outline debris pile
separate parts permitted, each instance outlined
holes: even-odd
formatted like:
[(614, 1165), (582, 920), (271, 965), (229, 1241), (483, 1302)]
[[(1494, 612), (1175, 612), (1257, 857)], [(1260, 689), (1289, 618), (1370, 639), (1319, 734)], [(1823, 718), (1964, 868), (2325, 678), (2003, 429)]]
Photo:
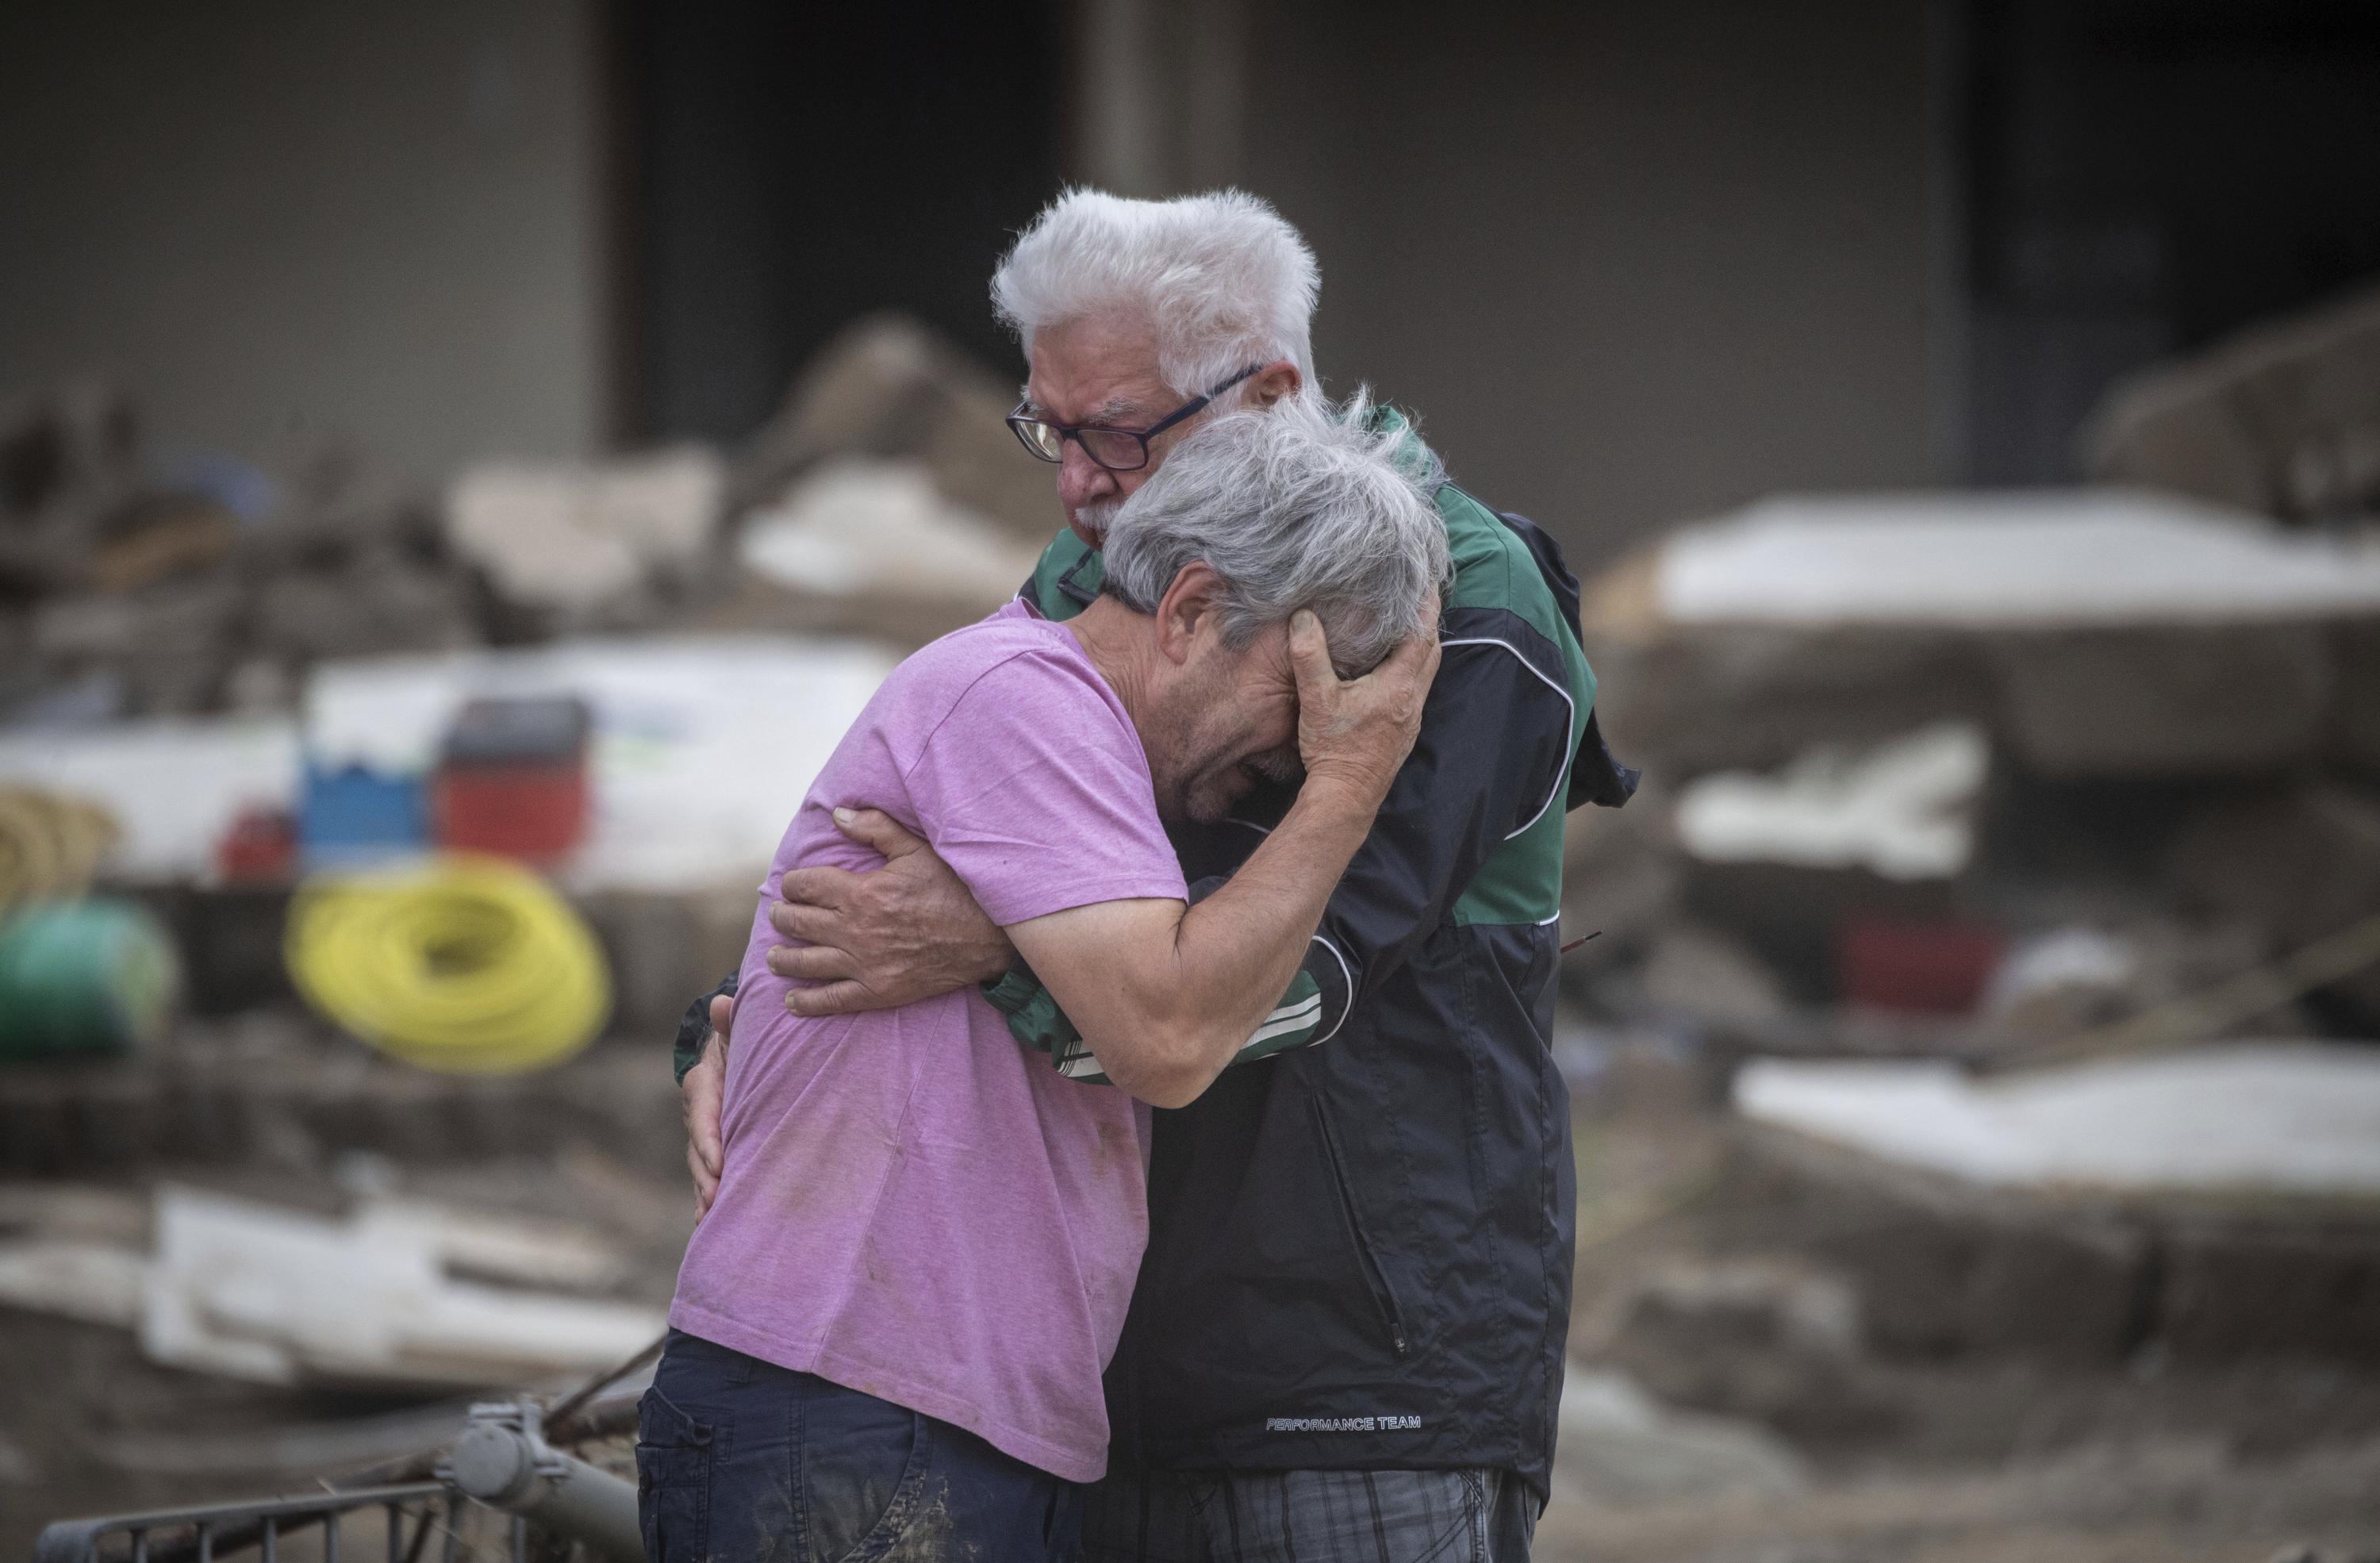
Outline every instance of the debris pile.
[(1047, 473), (1020, 454), (1002, 420), (1014, 396), (997, 376), (913, 321), (885, 314), (855, 322), (803, 372), (776, 418), (733, 453), (693, 444), (580, 462), (489, 461), (457, 473), (441, 494), (407, 492), (346, 455), (319, 455), (285, 473), (151, 436), (128, 395), (100, 384), (74, 385), (0, 399), (0, 724), (87, 725), (123, 717), (292, 709), (310, 668), (331, 660), (540, 642), (562, 636), (714, 627), (856, 631), (911, 646), (980, 615), (1012, 594), (1058, 519)]
[[(1582, 998), (1613, 1019), (1672, 1006), (1688, 1026), (1716, 1022), (1755, 1051), (1965, 1050), (2034, 1044), (2144, 1011), (2293, 956), (2380, 908), (2380, 699), (2369, 662), (2380, 639), (2380, 532), (2306, 533), (2178, 496), (2108, 491), (1778, 500), (1679, 532), (1591, 586), (1586, 618), (1606, 731), (1654, 781), (1634, 808), (1581, 829), (1566, 891), (1580, 930), (1605, 928), (1571, 968)], [(2230, 1033), (2380, 1035), (2380, 946), (2361, 965), (2315, 975), (2227, 1023)], [(1745, 1010), (1758, 970), (1789, 1001), (1761, 1024)]]
[(2091, 471), (2100, 481), (2152, 485), (2263, 513), (2297, 526), (2336, 526), (2380, 512), (2380, 286), (2366, 286), (2324, 306), (2248, 330), (2196, 357), (2153, 369), (2117, 387), (2101, 406), (2089, 435)]
[(641, 627), (654, 622), (711, 552), (721, 523), (726, 471), (719, 454), (698, 446), (582, 465), (492, 462), (466, 470), (446, 495), (444, 540), (455, 555), (480, 569), (501, 600), (520, 612), (537, 615), (546, 628)]
[(0, 409), (0, 643), (10, 646), (0, 678), (0, 720), (81, 724), (129, 714), (177, 714), (287, 703), (296, 675), (313, 660), (407, 648), (483, 645), (488, 637), (469, 577), (443, 549), (434, 511), (344, 461), (326, 459), (278, 480), (227, 455), (187, 453), (144, 438), (128, 397), (89, 385), (19, 399)]
[(898, 655), (1012, 597), (1057, 519), (1048, 474), (1020, 453), (1002, 421), (1014, 392), (915, 321), (885, 315), (855, 323), (802, 375), (778, 417), (735, 452), (688, 445), (573, 462), (490, 461), (459, 472), (435, 495), (405, 491), (346, 458), (318, 458), (285, 473), (152, 437), (128, 397), (101, 386), (71, 386), (0, 404), (0, 887), (55, 877), (22, 856), (5, 790), (30, 788), (111, 816), (114, 840), (79, 878), (176, 903), (199, 1003), (290, 997), (278, 929), (298, 878), (431, 852), (496, 854), (553, 878), (594, 925), (610, 963), (619, 1025), (662, 1030), (740, 949), (753, 885), (818, 764)]

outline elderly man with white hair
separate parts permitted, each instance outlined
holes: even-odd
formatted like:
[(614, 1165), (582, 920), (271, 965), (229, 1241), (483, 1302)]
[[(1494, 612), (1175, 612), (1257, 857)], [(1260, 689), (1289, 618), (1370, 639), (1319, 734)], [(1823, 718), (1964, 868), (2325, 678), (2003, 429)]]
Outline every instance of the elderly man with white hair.
[[(669, 1340), (640, 1412), (638, 1457), (648, 1549), (659, 1563), (865, 1557), (1070, 1557), (1079, 1536), (1077, 1485), (1103, 1473), (1111, 1438), (1100, 1379), (1121, 1333), (1146, 1235), (1149, 1109), (1195, 1101), (1262, 1023), (1411, 745), (1432, 671), (1446, 542), (1415, 481), (1393, 465), (1388, 438), (1304, 406), (1203, 426), (1112, 520), (1107, 543), (1119, 585), (1063, 624), (1015, 603), (913, 654), (887, 678), (812, 783), (763, 886), (741, 978), (755, 1004), (724, 1080), (725, 1167), (679, 1274)], [(788, 872), (867, 862), (837, 818), (864, 802), (896, 821), (946, 865), (1079, 1029), (1080, 1066), (1061, 1072), (1016, 1046), (1000, 1012), (970, 987), (847, 1014), (795, 1014), (767, 957), (788, 944), (768, 915)], [(1160, 819), (1221, 820), (1263, 773), (1302, 773), (1293, 805), (1230, 881), (1193, 905)]]
[[(1565, 812), (1585, 803), (1623, 803), (1634, 784), (1600, 741), (1577, 625), (1577, 587), (1546, 534), (1450, 482), (1411, 427), (1388, 408), (1353, 410), (1427, 491), (1453, 566), (1440, 623), (1442, 658), (1415, 744), (1305, 939), (1300, 968), (1196, 1100), (1157, 1114), (1148, 1178), (1148, 1246), (1105, 1387), (1111, 1434), (1108, 1472), (1085, 1500), (1085, 1555), (1109, 1557), (1522, 1558), (1548, 1493), (1572, 1278), (1573, 1194), (1568, 1096), (1549, 1052)], [(1075, 189), (1022, 234), (993, 279), (995, 307), (1021, 336), (1030, 377), (1011, 424), (1030, 454), (1054, 464), (1067, 523), (1018, 599), (1031, 612), (1062, 621), (1149, 590), (1116, 549), (1123, 519), (1201, 427), (1235, 409), (1310, 410), (1318, 394), (1309, 343), (1318, 270), (1303, 239), (1263, 201), (1235, 191), (1150, 203)], [(933, 852), (875, 810), (858, 810), (844, 831), (884, 859), (871, 873), (814, 868), (786, 876), (772, 923), (795, 943), (769, 953), (769, 970), (803, 982), (783, 1001), (804, 1015), (852, 1012), (979, 984), (1020, 1043), (1058, 1071), (1084, 1072), (1098, 1042), (1030, 951), (1014, 946)], [(1237, 883), (1294, 811), (1294, 769), (1284, 754), (1244, 766), (1249, 790), (1222, 818), (1168, 822), (1193, 902)], [(677, 1048), (698, 1195), (707, 1203), (721, 1166), (717, 1102), (733, 984), (690, 1009)]]

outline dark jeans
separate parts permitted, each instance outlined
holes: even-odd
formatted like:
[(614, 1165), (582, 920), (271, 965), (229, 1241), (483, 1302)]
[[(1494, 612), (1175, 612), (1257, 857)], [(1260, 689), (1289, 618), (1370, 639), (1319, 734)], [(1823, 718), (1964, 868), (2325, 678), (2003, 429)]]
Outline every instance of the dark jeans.
[(1020, 1461), (963, 1429), (817, 1377), (789, 1371), (674, 1329), (641, 1408), (637, 1452), (644, 1539), (649, 1563), (861, 1563), (880, 1558), (909, 1563), (965, 1557), (982, 1563), (1040, 1563), (1075, 1557), (1079, 1546), (1079, 1488)]

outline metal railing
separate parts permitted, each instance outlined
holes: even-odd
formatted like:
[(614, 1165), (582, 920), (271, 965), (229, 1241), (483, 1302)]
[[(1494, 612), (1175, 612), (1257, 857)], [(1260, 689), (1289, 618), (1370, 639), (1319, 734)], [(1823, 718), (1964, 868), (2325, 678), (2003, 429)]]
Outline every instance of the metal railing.
[[(385, 1563), (422, 1563), (432, 1531), (441, 1533), (438, 1563), (457, 1563), (466, 1498), (443, 1482), (426, 1482), (58, 1521), (43, 1529), (34, 1545), (33, 1563), (212, 1563), (253, 1549), (260, 1563), (286, 1563), (282, 1554), (293, 1545), (326, 1563), (342, 1563), (343, 1522), (376, 1508), (384, 1511)], [(516, 1518), (508, 1528), (510, 1563), (526, 1563), (525, 1524)]]
[[(544, 1418), (534, 1401), (477, 1404), (464, 1431), (441, 1453), (365, 1480), (369, 1484), (299, 1496), (55, 1521), (36, 1540), (32, 1563), (215, 1563), (253, 1552), (257, 1563), (343, 1563), (343, 1530), (382, 1510), (385, 1563), (528, 1563), (532, 1535), (542, 1557), (558, 1557), (575, 1546), (582, 1557), (612, 1563), (642, 1563), (636, 1487), (546, 1442)], [(618, 1422), (620, 1407), (589, 1402), (582, 1395), (555, 1421), (578, 1436), (599, 1436)]]

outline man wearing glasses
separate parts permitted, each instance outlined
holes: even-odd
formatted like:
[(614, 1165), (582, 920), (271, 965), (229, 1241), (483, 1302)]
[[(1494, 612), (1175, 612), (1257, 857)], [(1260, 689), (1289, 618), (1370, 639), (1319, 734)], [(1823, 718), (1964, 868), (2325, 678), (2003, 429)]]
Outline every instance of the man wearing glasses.
[[(1106, 1387), (1111, 1440), (1107, 1475), (1086, 1497), (1083, 1544), (1089, 1557), (1522, 1558), (1548, 1493), (1572, 1281), (1573, 1179), (1567, 1093), (1549, 1054), (1565, 811), (1587, 801), (1617, 806), (1634, 785), (1600, 742), (1577, 629), (1577, 588), (1548, 536), (1443, 479), (1416, 434), (1381, 408), (1415, 473), (1429, 475), (1455, 572), (1440, 622), (1441, 662), (1414, 748), (1329, 902), (1296, 977), (1219, 1080), (1187, 1108), (1157, 1113), (1148, 1171), (1149, 1242)], [(1234, 191), (1153, 203), (1070, 190), (1022, 235), (994, 276), (994, 304), (1025, 345), (1030, 379), (1010, 422), (1027, 452), (1052, 465), (1068, 523), (1019, 595), (1040, 616), (1068, 620), (1101, 595), (1100, 541), (1123, 501), (1213, 412), (1308, 395), (1317, 266), (1302, 238), (1264, 202)], [(890, 1007), (978, 983), (1020, 1042), (1072, 1075), (1093, 1067), (1062, 1010), (935, 854), (872, 810), (845, 830), (887, 860), (875, 873), (789, 873), (771, 919), (795, 945), (770, 954), (796, 1014)], [(1294, 757), (1262, 757), (1231, 818), (1168, 826), (1194, 902), (1244, 864), (1295, 793)], [(707, 1206), (719, 1178), (717, 1112), (728, 1015), (723, 995), (691, 1008), (678, 1049), (698, 1198)]]

